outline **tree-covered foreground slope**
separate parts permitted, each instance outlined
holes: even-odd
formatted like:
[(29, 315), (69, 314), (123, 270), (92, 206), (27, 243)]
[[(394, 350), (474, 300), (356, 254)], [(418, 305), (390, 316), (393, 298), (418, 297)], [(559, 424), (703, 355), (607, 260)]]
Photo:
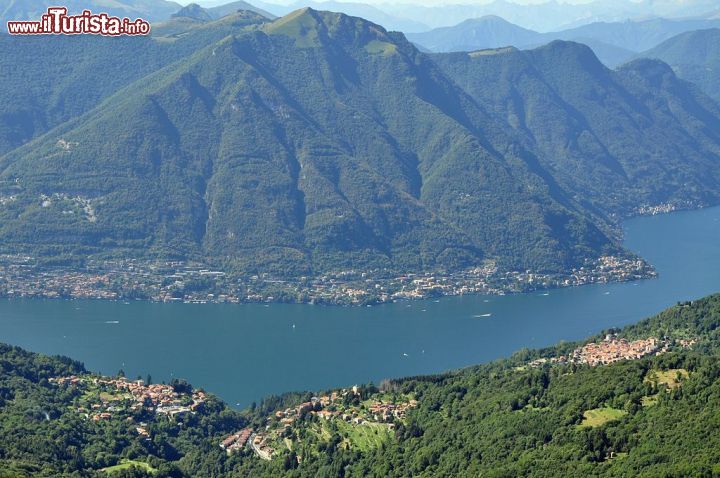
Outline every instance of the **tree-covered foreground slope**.
[[(635, 325), (604, 333), (581, 343), (567, 343), (541, 350), (520, 352), (508, 359), (445, 374), (384, 381), (379, 388), (372, 385), (313, 394), (296, 393), (264, 400), (260, 405), (241, 412), (231, 411), (219, 400), (181, 381), (155, 386), (160, 400), (177, 401), (179, 405), (154, 405), (148, 395), (138, 406), (137, 396), (149, 390), (145, 383), (88, 374), (79, 364), (68, 359), (46, 357), (8, 346), (0, 346), (0, 477), (50, 476), (357, 477), (569, 476), (629, 476), (666, 477), (715, 476), (720, 470), (718, 420), (720, 413), (720, 294), (700, 300), (682, 303)], [(594, 365), (593, 356), (613, 363)]]
[[(36, 254), (111, 257), (156, 257), (207, 260), (242, 273), (269, 272), (300, 276), (348, 269), (410, 271), (454, 270), (493, 260), (504, 270), (566, 271), (602, 254), (618, 254), (616, 219), (644, 205), (716, 203), (717, 199), (720, 116), (719, 108), (657, 65), (638, 65), (618, 74), (605, 69), (583, 46), (560, 42), (528, 54), (535, 59), (532, 67), (519, 55), (502, 55), (509, 63), (482, 60), (486, 53), (432, 58), (417, 51), (403, 36), (358, 18), (305, 9), (268, 23), (262, 17), (237, 25), (221, 20), (223, 40), (208, 43), (216, 24), (175, 24), (136, 61), (151, 64), (146, 70), (119, 71), (99, 90), (91, 80), (84, 89), (95, 100), (81, 102), (75, 115), (66, 111), (62, 98), (85, 91), (72, 82), (49, 100), (40, 93), (42, 112), (58, 103), (60, 115), (37, 121), (54, 130), (32, 141), (36, 128), (29, 127), (19, 142), (13, 129), (25, 122), (7, 121), (6, 155), (0, 159), (0, 237), (6, 251)], [(544, 84), (501, 78), (513, 70), (525, 71), (565, 91), (561, 98)], [(477, 78), (484, 78), (490, 101), (478, 92)], [(33, 126), (35, 110), (18, 106)], [(133, 47), (124, 61), (132, 63)], [(31, 100), (7, 103), (22, 106)]]

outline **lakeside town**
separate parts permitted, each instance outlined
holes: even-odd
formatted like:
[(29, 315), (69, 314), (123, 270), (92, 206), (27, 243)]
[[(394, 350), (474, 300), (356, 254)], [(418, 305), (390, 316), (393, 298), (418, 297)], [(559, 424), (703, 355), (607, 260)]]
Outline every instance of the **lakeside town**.
[(530, 271), (502, 271), (491, 261), (480, 266), (450, 273), (440, 272), (396, 275), (384, 270), (364, 271), (349, 270), (312, 277), (291, 279), (279, 278), (269, 274), (249, 275), (231, 274), (196, 263), (177, 261), (110, 260), (106, 261), (88, 260), (84, 266), (75, 270), (40, 265), (34, 256), (0, 254), (0, 298), (19, 298), (138, 300), (191, 303), (261, 303), (280, 302), (339, 305), (371, 305), (410, 299), (422, 299), (471, 294), (500, 295), (598, 283), (633, 281), (655, 277), (657, 272), (647, 262), (635, 257), (603, 256), (565, 274), (543, 274)]
[(684, 210), (699, 209), (707, 206), (706, 204), (697, 201), (689, 200), (684, 201), (677, 201), (652, 205), (642, 205), (634, 210), (634, 214), (640, 216), (652, 216)]

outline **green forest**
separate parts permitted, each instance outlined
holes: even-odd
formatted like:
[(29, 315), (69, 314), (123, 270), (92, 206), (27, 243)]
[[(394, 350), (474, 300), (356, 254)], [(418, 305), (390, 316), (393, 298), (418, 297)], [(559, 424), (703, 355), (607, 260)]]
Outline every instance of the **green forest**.
[[(198, 477), (318, 477), (585, 476), (710, 477), (720, 473), (718, 422), (720, 415), (720, 294), (703, 299), (679, 304), (651, 318), (618, 330), (609, 330), (580, 343), (566, 343), (540, 350), (523, 350), (506, 359), (444, 374), (397, 379), (347, 390), (318, 391), (316, 402), (311, 392), (269, 397), (245, 410), (234, 411), (218, 399), (179, 379), (162, 386), (187, 405), (201, 396), (202, 402), (192, 413), (162, 416), (145, 406), (123, 412), (103, 383), (123, 380), (89, 374), (81, 364), (66, 358), (43, 356), (5, 345), (0, 348), (0, 477), (9, 478), (37, 476)], [(663, 346), (644, 356), (603, 365), (564, 361), (575, 350), (589, 350), (601, 344), (639, 343), (645, 340)], [(370, 403), (406, 404), (403, 414), (381, 422), (326, 418), (317, 410), (324, 397), (340, 397), (324, 410), (362, 410)], [(263, 459), (249, 443), (226, 451), (219, 444), (240, 430), (253, 430), (253, 436), (266, 434), (294, 409), (301, 411), (275, 440), (271, 459)], [(109, 419), (89, 419), (102, 403), (116, 403)], [(64, 383), (62, 377), (75, 377), (75, 384)]]

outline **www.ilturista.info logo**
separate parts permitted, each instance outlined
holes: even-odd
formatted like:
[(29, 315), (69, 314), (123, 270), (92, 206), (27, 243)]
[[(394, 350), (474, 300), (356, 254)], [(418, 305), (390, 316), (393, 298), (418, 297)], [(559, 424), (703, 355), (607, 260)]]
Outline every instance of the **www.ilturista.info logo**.
[(13, 35), (46, 35), (50, 34), (61, 35), (91, 34), (109, 36), (134, 35), (149, 35), (151, 27), (150, 23), (142, 19), (131, 20), (127, 18), (112, 17), (105, 13), (94, 14), (89, 10), (85, 10), (79, 15), (69, 15), (66, 7), (50, 7), (42, 17), (40, 21), (7, 21), (8, 32)]

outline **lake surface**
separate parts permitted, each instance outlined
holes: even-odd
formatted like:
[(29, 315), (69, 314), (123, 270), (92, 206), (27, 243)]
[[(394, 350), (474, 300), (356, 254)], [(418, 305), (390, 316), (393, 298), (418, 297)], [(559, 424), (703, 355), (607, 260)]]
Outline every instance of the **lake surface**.
[(511, 296), (469, 296), (390, 304), (368, 308), (329, 307), (305, 305), (205, 305), (107, 302), (99, 301), (0, 300), (0, 341), (51, 354), (64, 354), (84, 362), (88, 369), (112, 375), (122, 368), (129, 377), (151, 375), (156, 382), (179, 376), (222, 397), (233, 405), (244, 406), (269, 394), (295, 390), (314, 390), (403, 376), (437, 372), (483, 362), (508, 355), (521, 348), (547, 346), (562, 340), (577, 340), (606, 328), (635, 322), (681, 300), (689, 300), (720, 291), (720, 208), (632, 219), (625, 224), (625, 244), (655, 265), (661, 278), (633, 283), (587, 286)]

